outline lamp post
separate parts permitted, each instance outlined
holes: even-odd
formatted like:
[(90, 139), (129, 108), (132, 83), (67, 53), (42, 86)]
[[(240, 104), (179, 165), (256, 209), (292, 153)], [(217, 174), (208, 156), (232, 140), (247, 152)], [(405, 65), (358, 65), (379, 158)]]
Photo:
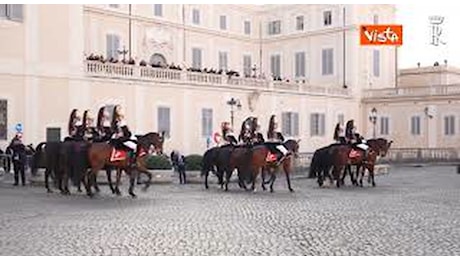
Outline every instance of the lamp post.
[(376, 131), (377, 115), (377, 110), (374, 106), (371, 111), (369, 116), (369, 120), (373, 125), (373, 138), (376, 138)]
[(242, 106), (239, 99), (232, 98), (226, 102), (230, 107), (231, 122), (231, 126), (233, 129), (234, 121), (234, 109), (235, 105), (238, 109), (241, 109)]

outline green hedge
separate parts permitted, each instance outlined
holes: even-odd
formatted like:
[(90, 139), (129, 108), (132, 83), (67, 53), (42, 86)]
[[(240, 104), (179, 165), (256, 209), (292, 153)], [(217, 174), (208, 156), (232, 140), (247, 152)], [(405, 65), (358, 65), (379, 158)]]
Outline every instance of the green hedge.
[(193, 154), (185, 157), (186, 167), (186, 171), (201, 171), (202, 165), (203, 155)]
[(150, 156), (147, 160), (146, 164), (148, 169), (157, 169), (162, 170), (171, 169), (172, 167), (171, 163), (170, 162), (166, 157), (160, 156)]
[[(147, 160), (146, 165), (147, 163), (147, 168), (153, 170), (168, 170), (172, 168), (172, 165), (168, 158), (162, 156), (158, 156), (154, 155), (156, 156), (150, 156)], [(202, 165), (202, 163), (203, 155), (193, 154), (185, 157), (186, 167), (186, 171), (201, 171)]]

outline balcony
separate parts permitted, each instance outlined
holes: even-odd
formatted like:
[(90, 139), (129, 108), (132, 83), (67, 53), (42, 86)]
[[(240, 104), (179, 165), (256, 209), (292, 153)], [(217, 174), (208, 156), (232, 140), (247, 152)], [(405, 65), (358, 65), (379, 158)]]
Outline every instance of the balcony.
[(370, 89), (364, 90), (363, 98), (367, 99), (380, 98), (409, 97), (416, 97), (437, 96), (441, 96), (460, 95), (460, 85), (434, 85), (436, 86), (416, 87), (393, 88), (375, 89)]
[(290, 92), (294, 94), (307, 94), (325, 96), (350, 97), (350, 92), (346, 89), (335, 87), (327, 87), (313, 86), (301, 83), (275, 81), (253, 78), (231, 77), (224, 75), (193, 72), (182, 70), (177, 70), (130, 65), (105, 63), (90, 61), (84, 61), (84, 68), (86, 75), (98, 78), (108, 78), (124, 80), (133, 80), (170, 83), (185, 84), (189, 84), (227, 88), (239, 88), (251, 90), (285, 92)]

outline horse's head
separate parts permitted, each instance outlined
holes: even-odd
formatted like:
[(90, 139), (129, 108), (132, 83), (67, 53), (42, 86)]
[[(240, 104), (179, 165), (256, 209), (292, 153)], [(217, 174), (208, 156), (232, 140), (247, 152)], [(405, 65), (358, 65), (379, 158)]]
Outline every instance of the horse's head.
[(299, 144), (301, 140), (296, 140), (290, 139), (285, 142), (284, 141), (284, 146), (285, 146), (287, 150), (293, 154), (295, 158), (298, 158), (299, 148)]
[(382, 157), (385, 157), (393, 142), (394, 141), (389, 141), (389, 143), (386, 139), (380, 138), (382, 139), (381, 144), (382, 149), (381, 152)]
[(144, 149), (149, 150), (151, 146), (153, 146), (155, 151), (158, 155), (162, 155), (163, 153), (164, 133), (163, 131), (161, 134), (155, 132), (151, 132), (143, 136), (138, 136), (138, 142)]
[(376, 150), (377, 154), (383, 157), (385, 157), (393, 141), (389, 141), (383, 138), (379, 138), (377, 139), (373, 139), (373, 144), (370, 143), (371, 146), (377, 146), (372, 148), (375, 150)]

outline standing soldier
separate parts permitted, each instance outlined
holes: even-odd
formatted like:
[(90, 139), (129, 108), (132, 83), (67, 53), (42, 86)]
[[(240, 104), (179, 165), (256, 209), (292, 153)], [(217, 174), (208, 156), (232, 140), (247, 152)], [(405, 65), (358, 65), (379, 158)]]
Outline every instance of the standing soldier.
[(25, 175), (26, 153), (26, 148), (22, 141), (22, 133), (17, 133), (15, 137), (12, 140), (10, 144), (7, 148), (7, 150), (11, 150), (12, 151), (12, 155), (14, 170), (14, 186), (20, 185), (19, 184), (19, 175), (20, 173), (21, 177), (22, 186), (25, 186)]

